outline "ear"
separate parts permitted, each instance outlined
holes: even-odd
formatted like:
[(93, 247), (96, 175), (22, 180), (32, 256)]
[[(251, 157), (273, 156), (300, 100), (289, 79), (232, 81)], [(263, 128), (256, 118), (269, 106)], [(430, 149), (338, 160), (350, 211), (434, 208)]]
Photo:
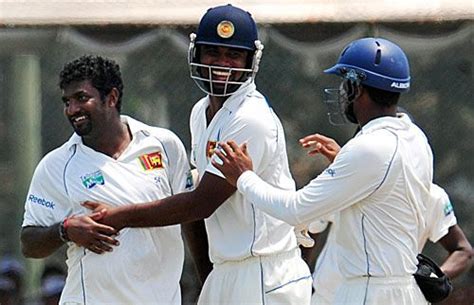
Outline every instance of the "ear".
[(107, 94), (106, 101), (107, 103), (110, 107), (115, 108), (117, 103), (118, 103), (119, 94), (118, 89), (114, 88), (112, 88), (108, 95)]

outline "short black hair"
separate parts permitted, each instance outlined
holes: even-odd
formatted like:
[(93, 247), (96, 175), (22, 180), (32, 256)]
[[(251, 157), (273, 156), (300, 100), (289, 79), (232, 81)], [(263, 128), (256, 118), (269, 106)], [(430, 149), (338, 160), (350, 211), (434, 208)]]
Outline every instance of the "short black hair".
[(392, 92), (372, 87), (364, 85), (362, 86), (366, 89), (371, 100), (380, 105), (385, 106), (387, 107), (392, 106), (397, 104), (400, 96), (400, 92)]
[(119, 93), (116, 108), (120, 114), (121, 108), (121, 101), (123, 93), (123, 83), (119, 66), (115, 61), (96, 55), (85, 55), (65, 64), (59, 76), (59, 87), (63, 89), (72, 82), (89, 80), (94, 87), (99, 91), (102, 101), (110, 93), (113, 88), (117, 89)]

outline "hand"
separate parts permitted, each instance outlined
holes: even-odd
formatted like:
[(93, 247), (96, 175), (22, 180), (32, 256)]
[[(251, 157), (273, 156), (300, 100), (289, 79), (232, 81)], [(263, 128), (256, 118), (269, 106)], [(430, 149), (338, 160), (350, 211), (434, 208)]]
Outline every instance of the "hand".
[(319, 134), (314, 134), (305, 137), (299, 140), (300, 144), (303, 148), (309, 148), (308, 155), (313, 156), (319, 153), (326, 157), (330, 162), (333, 162), (336, 156), (339, 152), (341, 148), (337, 142), (333, 139)]
[(115, 213), (116, 208), (114, 208), (107, 204), (99, 202), (86, 201), (82, 203), (82, 207), (83, 206), (91, 210), (95, 214), (101, 214), (101, 218), (96, 220), (102, 224), (110, 226), (117, 230), (117, 232), (121, 230), (126, 225), (122, 225)]
[(98, 220), (104, 215), (100, 213), (94, 213), (90, 215), (76, 216), (69, 217), (67, 221), (67, 234), (70, 240), (78, 245), (86, 248), (94, 253), (101, 254), (104, 252), (110, 252), (113, 250), (111, 246), (118, 246), (119, 242), (113, 236), (118, 233), (114, 228), (98, 223), (94, 220)]
[(226, 178), (228, 182), (234, 186), (236, 186), (238, 179), (242, 173), (253, 168), (252, 161), (248, 153), (247, 147), (247, 143), (245, 143), (240, 147), (233, 141), (219, 143), (218, 149), (214, 152), (217, 156), (222, 162), (220, 162), (214, 158), (211, 161), (213, 166), (222, 172)]
[(294, 231), (297, 241), (298, 245), (307, 248), (311, 248), (315, 245), (315, 241), (309, 234), (309, 230), (307, 225), (303, 224), (295, 227), (294, 226)]

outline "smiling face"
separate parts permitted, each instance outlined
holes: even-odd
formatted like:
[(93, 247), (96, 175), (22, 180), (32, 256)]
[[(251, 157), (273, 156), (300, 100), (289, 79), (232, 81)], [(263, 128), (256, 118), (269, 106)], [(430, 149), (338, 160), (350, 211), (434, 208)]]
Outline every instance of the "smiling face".
[(200, 68), (200, 73), (203, 78), (209, 80), (209, 86), (212, 86), (211, 91), (215, 94), (222, 94), (225, 92), (234, 92), (247, 79), (249, 71), (246, 67), (249, 54), (249, 51), (242, 49), (208, 45), (202, 45), (200, 52), (200, 63), (204, 66)]
[[(106, 101), (102, 99), (98, 90), (93, 86), (89, 80), (81, 81), (72, 82), (66, 86), (63, 91), (62, 100), (64, 104), (64, 112), (76, 133), (81, 137), (94, 136), (99, 136), (102, 126), (106, 126), (111, 111), (118, 112), (115, 108), (108, 107)], [(109, 95), (104, 98), (108, 99)]]

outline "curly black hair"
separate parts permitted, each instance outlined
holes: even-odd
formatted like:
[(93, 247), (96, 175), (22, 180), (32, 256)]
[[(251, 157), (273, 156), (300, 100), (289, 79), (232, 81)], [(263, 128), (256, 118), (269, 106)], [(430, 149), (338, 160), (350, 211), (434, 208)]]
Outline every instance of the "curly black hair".
[(119, 93), (118, 99), (116, 107), (120, 114), (121, 108), (121, 101), (123, 93), (123, 83), (119, 65), (113, 60), (96, 55), (85, 55), (65, 64), (59, 76), (59, 87), (63, 89), (72, 82), (90, 80), (92, 84), (99, 92), (103, 101), (113, 88), (117, 89)]

